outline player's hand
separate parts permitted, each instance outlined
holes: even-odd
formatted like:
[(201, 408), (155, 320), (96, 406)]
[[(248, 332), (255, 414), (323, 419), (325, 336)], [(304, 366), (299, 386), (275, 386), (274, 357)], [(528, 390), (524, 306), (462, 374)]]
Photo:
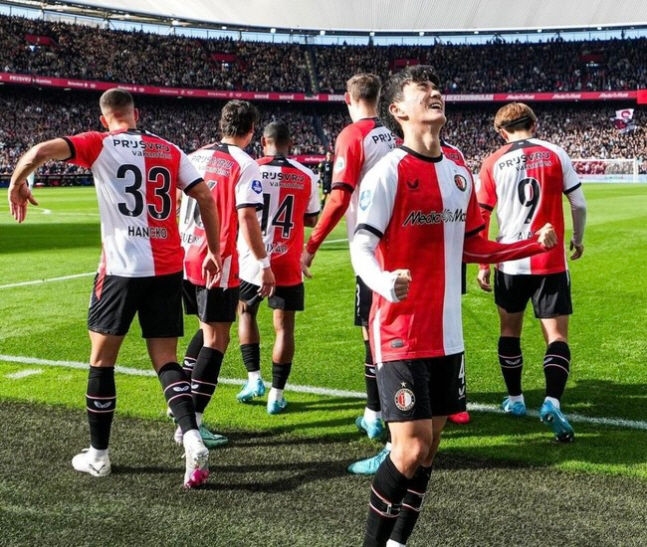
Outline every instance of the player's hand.
[(261, 270), (261, 285), (258, 294), (262, 297), (270, 297), (274, 295), (275, 289), (275, 278), (271, 268), (265, 268)]
[(412, 280), (411, 274), (408, 269), (400, 269), (393, 272), (397, 276), (394, 285), (394, 292), (396, 297), (399, 301), (403, 301), (408, 297), (409, 287)]
[(537, 233), (538, 237), (538, 243), (546, 250), (550, 249), (556, 245), (558, 241), (556, 232), (551, 224), (547, 222), (543, 227), (539, 229)]
[(479, 269), (477, 277), (477, 282), (482, 290), (488, 292), (492, 292), (491, 279), (491, 272), (490, 267), (486, 269)]
[(315, 254), (311, 253), (304, 249), (302, 253), (300, 261), (301, 265), (301, 269), (304, 276), (308, 278), (312, 278), (312, 275), (309, 269), (314, 259)]
[(209, 290), (220, 280), (222, 272), (222, 266), (220, 254), (213, 254), (209, 251), (202, 264), (202, 273), (206, 280), (206, 286)]
[(18, 223), (22, 223), (26, 218), (28, 202), (35, 206), (38, 206), (38, 202), (34, 198), (26, 180), (20, 180), (15, 183), (10, 184), (8, 192), (8, 198), (11, 214)]
[(571, 260), (575, 260), (580, 259), (584, 251), (584, 245), (580, 243), (581, 244), (577, 244), (572, 240), (571, 239), (570, 246), (570, 250), (575, 252), (570, 256)]

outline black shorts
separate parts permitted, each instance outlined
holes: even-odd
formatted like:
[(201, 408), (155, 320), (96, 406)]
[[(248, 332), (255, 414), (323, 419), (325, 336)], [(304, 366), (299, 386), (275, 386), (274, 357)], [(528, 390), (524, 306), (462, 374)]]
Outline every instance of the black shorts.
[(454, 414), (466, 410), (466, 394), (464, 353), (449, 356), (410, 360), (385, 362), (377, 366), (377, 380), (381, 406), (382, 418), (387, 422), (402, 422), (426, 419)]
[(501, 308), (509, 313), (523, 312), (527, 306), (528, 300), (532, 299), (535, 316), (540, 319), (545, 318), (552, 318), (565, 315), (571, 315), (573, 311), (571, 298), (570, 277), (568, 272), (543, 275), (511, 275), (495, 270), (494, 283), (495, 303)]
[(104, 276), (96, 275), (88, 314), (88, 329), (98, 333), (122, 336), (127, 333), (136, 313), (137, 314), (144, 338), (166, 338), (183, 336), (183, 321), (181, 304), (182, 296), (182, 271), (171, 275), (132, 278), (108, 275)]
[[(268, 304), (271, 309), (276, 309), (288, 311), (304, 311), (304, 283), (291, 286), (276, 286), (274, 295), (268, 298)], [(241, 280), (239, 299), (251, 306), (263, 299), (258, 294), (260, 286)]]
[(322, 186), (322, 190), (323, 194), (330, 194), (332, 189), (332, 183), (330, 182), (323, 182)]
[(227, 289), (216, 287), (209, 289), (205, 287), (196, 285), (184, 279), (183, 286), (183, 298), (186, 315), (197, 315), (200, 320), (204, 323), (226, 322), (231, 323), (235, 322), (238, 301), (239, 289), (238, 287)]
[(360, 326), (368, 328), (370, 311), (372, 303), (372, 291), (363, 281), (359, 276), (356, 276), (355, 305), (355, 313), (354, 322), (355, 326)]

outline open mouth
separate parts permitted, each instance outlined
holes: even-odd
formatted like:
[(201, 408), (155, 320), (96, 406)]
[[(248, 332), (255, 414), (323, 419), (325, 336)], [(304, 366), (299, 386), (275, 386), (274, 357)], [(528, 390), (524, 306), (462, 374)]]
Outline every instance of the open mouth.
[(433, 100), (430, 104), (429, 107), (430, 109), (442, 111), (443, 110), (443, 106), (441, 101), (437, 100)]

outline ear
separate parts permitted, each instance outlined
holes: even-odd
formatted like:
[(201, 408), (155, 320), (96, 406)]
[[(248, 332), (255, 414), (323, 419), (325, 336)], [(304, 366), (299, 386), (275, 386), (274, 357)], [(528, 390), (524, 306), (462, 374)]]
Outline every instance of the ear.
[(500, 129), (498, 132), (501, 137), (503, 138), (506, 143), (509, 141), (509, 133), (504, 129)]
[(404, 111), (395, 103), (391, 103), (389, 106), (389, 112), (394, 118), (398, 119), (402, 119), (406, 118), (406, 115)]
[(345, 91), (344, 96), (344, 100), (346, 105), (349, 106), (351, 105), (351, 97), (349, 93)]
[(264, 149), (267, 145), (267, 141), (265, 137), (263, 136), (261, 136), (261, 145)]
[(105, 116), (101, 115), (100, 117), (100, 121), (103, 127), (107, 129), (109, 129), (109, 125), (107, 119), (106, 120)]
[(134, 108), (134, 110), (133, 114), (135, 122), (138, 122), (140, 118), (140, 113), (138, 109), (136, 108)]

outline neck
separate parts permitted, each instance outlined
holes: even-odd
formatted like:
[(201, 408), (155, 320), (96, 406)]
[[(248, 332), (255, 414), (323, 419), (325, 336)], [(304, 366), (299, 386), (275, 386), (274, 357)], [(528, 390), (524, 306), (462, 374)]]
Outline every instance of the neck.
[(412, 127), (403, 128), (404, 136), (403, 145), (417, 153), (429, 157), (437, 157), (441, 155), (442, 151), (439, 134), (440, 128), (424, 126)]
[(355, 108), (353, 122), (359, 121), (359, 120), (367, 118), (374, 118), (378, 117), (376, 107), (373, 105), (369, 105), (359, 102)]
[(109, 124), (108, 130), (112, 131), (118, 131), (132, 129), (136, 129), (136, 123), (134, 118), (125, 118), (121, 119), (113, 119)]
[(267, 147), (264, 151), (264, 155), (267, 156), (287, 156), (287, 151), (285, 150), (278, 149), (274, 147)]
[(533, 134), (529, 131), (517, 131), (513, 133), (509, 133), (508, 136), (507, 142), (514, 142), (527, 139), (532, 138)]
[(247, 142), (245, 137), (224, 137), (220, 140), (224, 144), (231, 144), (236, 146), (240, 148), (245, 148)]

